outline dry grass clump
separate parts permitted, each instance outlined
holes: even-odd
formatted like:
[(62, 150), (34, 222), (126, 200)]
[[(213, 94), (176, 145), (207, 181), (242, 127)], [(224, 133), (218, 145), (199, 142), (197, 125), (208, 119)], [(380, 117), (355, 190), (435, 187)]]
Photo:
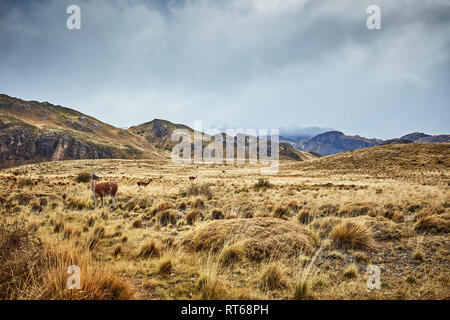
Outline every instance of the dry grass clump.
[[(21, 222), (11, 224), (1, 224), (0, 231), (0, 298), (6, 299), (128, 299), (132, 297), (134, 292), (126, 282), (108, 269), (104, 269), (92, 261), (89, 254), (83, 253), (80, 249), (70, 245), (52, 247), (43, 245), (33, 234), (26, 231)], [(80, 268), (81, 276), (81, 289), (67, 290), (67, 283), (68, 277), (67, 270), (70, 265), (75, 265)]]
[(75, 179), (78, 183), (86, 183), (91, 181), (91, 174), (88, 172), (82, 172), (78, 173)]
[(166, 276), (170, 274), (173, 268), (172, 262), (172, 258), (167, 256), (163, 257), (162, 258), (158, 264), (157, 274), (164, 276)]
[(144, 244), (141, 248), (137, 256), (137, 257), (141, 258), (145, 258), (158, 257), (160, 254), (160, 248), (155, 241), (155, 240), (152, 239)]
[(198, 279), (197, 287), (201, 299), (208, 300), (213, 300), (224, 299), (228, 298), (228, 291), (226, 286), (224, 282), (219, 279), (218, 272), (219, 269), (217, 256), (215, 256), (210, 253), (205, 264), (201, 266), (199, 281)]
[(205, 207), (205, 203), (203, 199), (199, 197), (194, 199), (191, 202), (191, 207), (195, 209), (201, 209)]
[(450, 233), (450, 215), (448, 214), (437, 215), (436, 213), (432, 215), (428, 215), (421, 218), (414, 224), (414, 230), (419, 232), (440, 233)]
[(282, 219), (285, 218), (288, 213), (288, 207), (284, 206), (279, 206), (275, 208), (273, 212), (273, 217)]
[(142, 220), (140, 217), (138, 218), (133, 222), (132, 227), (135, 228), (141, 228), (143, 227)]
[(413, 254), (413, 259), (419, 261), (424, 261), (425, 258), (424, 255), (423, 251), (419, 248), (416, 248), (416, 249)]
[(165, 201), (164, 201), (162, 202), (161, 202), (157, 205), (156, 210), (158, 212), (166, 211), (170, 209), (171, 209), (171, 204), (169, 202)]
[(253, 185), (253, 189), (257, 191), (262, 190), (260, 189), (264, 190), (272, 187), (272, 185), (268, 179), (266, 178), (259, 178), (255, 184)]
[(91, 199), (85, 196), (70, 196), (70, 197), (66, 199), (66, 205), (68, 209), (76, 210), (81, 211), (81, 210), (90, 209), (94, 208), (94, 201)]
[(227, 267), (233, 265), (242, 261), (245, 257), (245, 253), (242, 247), (242, 243), (235, 243), (232, 245), (228, 246), (224, 246), (224, 247), (221, 251), (218, 258), (219, 261), (222, 266)]
[(358, 278), (359, 275), (357, 266), (354, 263), (348, 266), (347, 266), (343, 272), (343, 276), (348, 279), (351, 279)]
[(211, 218), (214, 220), (223, 219), (225, 218), (223, 213), (222, 211), (218, 209), (214, 209), (211, 214)]
[(331, 233), (331, 241), (332, 246), (337, 247), (349, 248), (354, 249), (369, 249), (373, 247), (373, 243), (372, 234), (370, 230), (363, 224), (355, 221), (344, 221), (334, 227)]
[(263, 268), (259, 277), (260, 286), (262, 290), (266, 291), (267, 290), (274, 290), (286, 288), (288, 284), (287, 283), (286, 276), (283, 265), (279, 262), (271, 262)]
[(344, 216), (357, 217), (355, 216), (366, 215), (369, 211), (371, 206), (374, 206), (370, 204), (361, 204), (357, 203), (355, 204), (347, 204), (340, 208), (338, 212), (339, 215)]
[(185, 193), (186, 195), (187, 196), (198, 196), (202, 195), (206, 197), (207, 199), (211, 199), (213, 197), (213, 193), (211, 190), (211, 184), (209, 183), (204, 183), (199, 185), (195, 184), (191, 184), (187, 189)]
[(159, 224), (163, 226), (165, 226), (170, 223), (175, 226), (178, 219), (178, 212), (174, 210), (170, 209), (171, 210), (168, 210), (160, 212), (157, 213), (156, 218)]
[(311, 211), (307, 208), (302, 208), (298, 213), (296, 216), (296, 220), (300, 223), (304, 224), (308, 224), (312, 221), (314, 220), (314, 215), (309, 212)]
[(198, 281), (197, 288), (200, 294), (200, 298), (204, 300), (214, 300), (225, 299), (227, 296), (227, 289), (223, 282), (219, 280), (216, 276), (205, 274), (200, 277)]
[(198, 210), (195, 209), (190, 211), (186, 214), (186, 220), (189, 225), (190, 225), (194, 224), (198, 217), (201, 216), (201, 212)]
[(271, 218), (259, 218), (247, 219), (240, 218), (236, 219), (211, 221), (185, 234), (181, 239), (181, 244), (195, 251), (206, 250), (210, 250), (217, 251), (221, 250), (226, 243), (230, 245), (236, 242), (240, 242), (247, 258), (250, 260), (256, 261), (274, 256), (290, 256), (294, 255), (302, 250), (311, 251), (313, 242), (310, 235), (309, 230), (294, 222)]

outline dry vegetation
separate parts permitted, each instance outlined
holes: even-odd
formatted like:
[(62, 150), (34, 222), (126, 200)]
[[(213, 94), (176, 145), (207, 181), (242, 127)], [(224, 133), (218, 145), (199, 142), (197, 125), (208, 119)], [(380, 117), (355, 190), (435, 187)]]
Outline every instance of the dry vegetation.
[[(0, 171), (0, 298), (5, 299), (350, 299), (450, 299), (449, 281), (450, 179), (450, 146), (446, 144), (415, 144), (398, 146), (383, 146), (300, 163), (283, 162), (277, 175), (262, 178), (258, 169), (247, 166), (197, 165), (178, 166), (161, 160), (88, 160), (39, 163)], [(111, 207), (95, 209), (85, 173), (93, 170), (105, 180), (118, 181), (117, 208), (114, 212)], [(366, 291), (367, 267), (370, 263), (381, 267), (381, 290)], [(80, 265), (82, 290), (67, 290), (65, 286), (67, 277), (66, 270), (69, 265)], [(135, 182), (152, 177), (153, 181), (146, 187), (139, 189)], [(195, 182), (188, 181), (190, 175), (199, 175)]]

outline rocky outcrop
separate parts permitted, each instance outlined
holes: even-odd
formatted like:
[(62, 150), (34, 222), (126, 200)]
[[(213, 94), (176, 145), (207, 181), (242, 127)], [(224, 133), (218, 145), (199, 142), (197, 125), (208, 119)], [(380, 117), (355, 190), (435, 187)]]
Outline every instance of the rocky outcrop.
[(38, 134), (28, 130), (17, 129), (8, 132), (0, 136), (0, 168), (4, 168), (12, 166), (43, 161), (77, 159), (91, 159), (116, 158), (124, 156), (124, 151), (106, 146), (91, 143), (80, 140), (63, 133), (53, 132)]

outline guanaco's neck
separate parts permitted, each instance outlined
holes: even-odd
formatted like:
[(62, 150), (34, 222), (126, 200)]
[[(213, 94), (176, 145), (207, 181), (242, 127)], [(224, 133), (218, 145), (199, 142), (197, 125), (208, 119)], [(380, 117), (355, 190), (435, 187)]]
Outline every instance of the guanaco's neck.
[(94, 189), (95, 183), (93, 178), (91, 178), (91, 190), (94, 194)]

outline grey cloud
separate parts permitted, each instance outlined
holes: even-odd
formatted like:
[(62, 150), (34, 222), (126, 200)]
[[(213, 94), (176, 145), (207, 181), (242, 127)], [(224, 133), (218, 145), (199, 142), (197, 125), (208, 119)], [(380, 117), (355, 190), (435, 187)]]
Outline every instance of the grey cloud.
[[(449, 132), (449, 98), (450, 6), (447, 1), (434, 0), (413, 2), (407, 1), (380, 1), (244, 0), (100, 1), (49, 0), (20, 2), (0, 1), (0, 86), (4, 93), (27, 99), (44, 100), (74, 108), (121, 127), (134, 125), (157, 117), (192, 126), (194, 120), (203, 120), (206, 125), (217, 122), (228, 123), (235, 127), (326, 127), (371, 137), (388, 138), (410, 131), (424, 131), (432, 134)], [(65, 29), (65, 8), (74, 2), (82, 9), (82, 30), (72, 31)], [(366, 27), (366, 7), (373, 2), (381, 6), (383, 30), (370, 31)]]

